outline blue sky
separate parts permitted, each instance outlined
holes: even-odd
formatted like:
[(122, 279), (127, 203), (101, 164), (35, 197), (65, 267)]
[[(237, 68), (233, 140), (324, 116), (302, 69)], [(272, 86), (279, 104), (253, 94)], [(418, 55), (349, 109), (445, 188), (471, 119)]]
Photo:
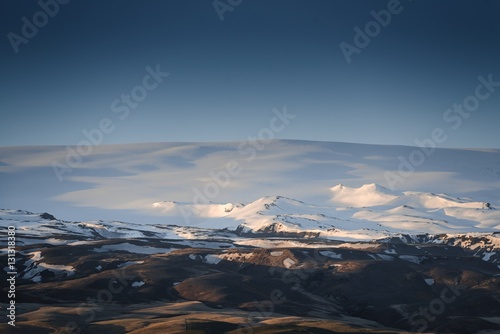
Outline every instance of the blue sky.
[[(22, 36), (23, 16), (32, 23), (36, 13), (42, 10), (37, 2), (23, 2), (8, 0), (0, 4), (0, 31), (3, 37), (0, 46), (0, 145), (75, 145), (83, 139), (82, 131), (97, 128), (104, 117), (113, 121), (114, 130), (104, 136), (103, 143), (174, 141), (225, 141), (244, 140), (269, 125), (273, 108), (287, 107), (288, 112), (297, 116), (276, 138), (383, 144), (414, 145), (416, 139), (426, 139), (436, 127), (442, 128), (449, 137), (442, 147), (500, 148), (498, 129), (500, 122), (500, 87), (488, 98), (455, 130), (442, 118), (445, 111), (474, 93), (480, 76), (500, 81), (500, 1), (474, 1), (400, 0), (400, 13), (392, 15), (390, 22), (348, 63), (339, 46), (343, 42), (354, 45), (355, 26), (362, 28), (375, 18), (369, 12), (387, 9), (388, 1), (268, 0), (244, 0), (225, 14), (222, 22), (211, 1), (189, 0), (167, 1), (72, 1), (60, 6), (58, 12), (15, 52), (8, 35), (12, 33)], [(110, 106), (114, 101), (143, 83), (147, 65), (153, 68), (157, 65), (169, 75), (122, 121)]]

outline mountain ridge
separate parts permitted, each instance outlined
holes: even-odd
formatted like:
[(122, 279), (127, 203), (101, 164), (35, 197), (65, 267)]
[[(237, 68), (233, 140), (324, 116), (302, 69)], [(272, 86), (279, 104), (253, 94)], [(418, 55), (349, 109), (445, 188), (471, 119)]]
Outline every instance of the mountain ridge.
[[(144, 220), (162, 222), (162, 215), (150, 204), (163, 201), (192, 202), (208, 200), (216, 203), (249, 202), (267, 195), (277, 194), (319, 205), (330, 205), (333, 185), (340, 184), (355, 188), (374, 183), (400, 194), (405, 191), (448, 193), (460, 198), (471, 197), (483, 202), (489, 202), (494, 206), (500, 206), (500, 150), (484, 150), (436, 149), (421, 165), (416, 166), (391, 188), (384, 174), (388, 171), (397, 174), (402, 160), (408, 160), (415, 147), (288, 140), (259, 141), (261, 150), (246, 142), (241, 151), (239, 142), (213, 143), (149, 143), (93, 146), (91, 154), (82, 156), (68, 166), (69, 152), (76, 148), (38, 146), (21, 148), (0, 147), (0, 181), (6, 190), (0, 198), (1, 207), (26, 209), (38, 212), (46, 211), (68, 220), (95, 219)], [(53, 164), (65, 165), (60, 181), (53, 169)], [(245, 148), (255, 148), (254, 154), (250, 155)], [(234, 171), (227, 170), (227, 164), (232, 164)], [(379, 192), (388, 193), (380, 187)]]

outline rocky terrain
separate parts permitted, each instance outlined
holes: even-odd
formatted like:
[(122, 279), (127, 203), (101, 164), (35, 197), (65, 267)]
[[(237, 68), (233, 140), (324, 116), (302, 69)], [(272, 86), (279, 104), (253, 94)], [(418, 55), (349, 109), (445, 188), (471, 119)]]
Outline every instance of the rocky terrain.
[[(49, 214), (36, 214), (23, 211), (1, 210), (2, 229), (12, 225), (17, 225), (17, 269), (18, 273), (16, 297), (17, 319), (15, 328), (3, 323), (0, 328), (3, 333), (332, 333), (366, 332), (385, 333), (427, 332), (446, 333), (494, 333), (500, 331), (500, 264), (499, 259), (500, 233), (465, 234), (461, 235), (400, 234), (372, 241), (341, 241), (315, 236), (304, 238), (302, 234), (282, 236), (264, 231), (248, 236), (239, 229), (168, 226), (149, 226), (149, 233), (134, 228), (133, 224), (106, 222), (71, 222), (59, 220)], [(175, 238), (159, 237), (159, 231), (179, 235)], [(7, 291), (5, 287), (0, 297), (3, 306), (7, 301)], [(0, 257), (1, 263), (8, 263), (5, 249)], [(8, 277), (6, 268), (0, 275), (0, 279), (5, 282)]]

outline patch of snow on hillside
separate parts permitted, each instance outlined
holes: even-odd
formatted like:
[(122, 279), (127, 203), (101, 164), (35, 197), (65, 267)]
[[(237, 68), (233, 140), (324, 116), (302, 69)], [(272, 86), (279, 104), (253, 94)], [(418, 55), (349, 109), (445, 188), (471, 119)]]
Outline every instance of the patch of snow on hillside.
[(489, 261), (491, 257), (491, 256), (496, 255), (496, 252), (485, 252), (482, 259), (484, 261)]
[(57, 277), (67, 277), (71, 276), (75, 274), (75, 269), (71, 266), (61, 265), (57, 265), (39, 262), (43, 258), (40, 251), (36, 251), (27, 254), (32, 256), (31, 258), (25, 262), (26, 269), (24, 271), (22, 278), (25, 279), (30, 279), (34, 282), (39, 283), (41, 282), (41, 273), (46, 270), (53, 272)]
[(289, 258), (286, 258), (283, 262), (283, 264), (287, 269), (295, 265), (296, 263), (296, 262)]
[(430, 278), (426, 278), (428, 279), (425, 279), (426, 284), (429, 284), (427, 285), (432, 286), (434, 283), (435, 282), (434, 279)]
[(342, 254), (340, 254), (330, 251), (319, 251), (319, 253), (323, 256), (324, 256), (335, 259), (342, 259)]
[(146, 283), (143, 281), (135, 281), (137, 282), (133, 282), (131, 285), (132, 287), (137, 288), (142, 286)]
[(222, 258), (217, 255), (211, 254), (209, 254), (204, 257), (204, 262), (209, 264), (213, 264), (216, 265), (222, 261)]

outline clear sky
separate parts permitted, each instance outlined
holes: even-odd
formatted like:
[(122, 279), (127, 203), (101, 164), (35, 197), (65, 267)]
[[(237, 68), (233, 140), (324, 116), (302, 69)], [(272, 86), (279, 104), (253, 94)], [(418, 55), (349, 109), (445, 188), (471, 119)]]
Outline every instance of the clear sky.
[[(211, 0), (85, 1), (72, 0), (65, 4), (45, 6), (53, 17), (39, 12), (43, 10), (38, 2), (9, 0), (1, 2), (0, 19), (0, 145), (75, 145), (84, 138), (82, 131), (96, 129), (103, 118), (110, 118), (115, 129), (103, 136), (103, 144), (166, 141), (225, 141), (244, 140), (268, 126), (273, 116), (272, 109), (286, 106), (289, 113), (297, 115), (283, 131), (273, 135), (280, 138), (383, 144), (414, 145), (416, 139), (429, 138), (434, 128), (442, 128), (449, 138), (440, 147), (469, 147), (500, 148), (500, 86), (486, 98), (458, 125), (457, 114), (448, 114), (448, 121), (443, 119), (447, 109), (475, 94), (479, 75), (500, 83), (500, 1), (420, 0), (401, 0), (398, 7), (392, 1), (328, 0), (242, 0), (220, 0), (219, 14)], [(349, 64), (340, 46), (342, 42), (355, 46), (355, 26), (363, 30), (374, 18), (370, 11), (387, 10), (388, 4), (394, 11), (389, 22), (368, 25), (373, 29), (369, 44), (351, 54)], [(122, 121), (123, 112), (113, 112), (127, 105), (119, 99), (133, 91), (137, 94), (146, 91), (147, 95)], [(147, 83), (152, 90), (144, 90), (143, 78), (148, 74), (146, 67), (154, 68), (171, 74), (156, 86), (152, 77)], [(39, 25), (36, 35), (27, 27), (35, 22)], [(227, 3), (237, 5), (222, 13)], [(41, 0), (53, 4), (55, 0)]]

